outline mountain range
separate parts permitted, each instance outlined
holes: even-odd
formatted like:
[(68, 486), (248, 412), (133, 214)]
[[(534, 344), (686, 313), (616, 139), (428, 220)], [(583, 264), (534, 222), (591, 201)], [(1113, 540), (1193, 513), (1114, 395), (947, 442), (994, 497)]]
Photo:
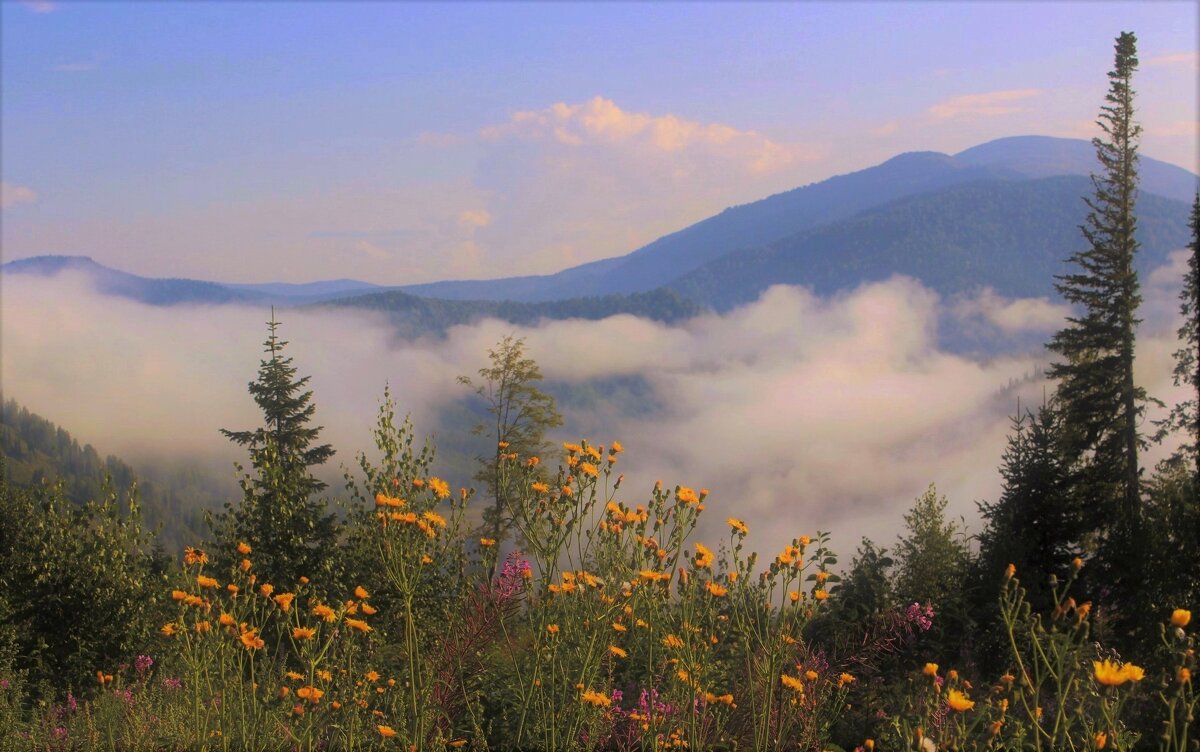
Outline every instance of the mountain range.
[[(229, 303), (353, 307), (385, 312), (402, 334), (421, 334), (487, 317), (528, 324), (542, 318), (596, 318), (625, 313), (671, 322), (708, 310), (723, 310), (753, 300), (773, 283), (797, 284), (823, 295), (904, 273), (946, 297), (986, 285), (1005, 297), (1055, 297), (1052, 277), (1065, 271), (1065, 259), (1084, 245), (1079, 229), (1088, 211), (1083, 199), (1093, 191), (1088, 175), (1096, 168), (1094, 149), (1088, 141), (1034, 136), (998, 139), (952, 155), (933, 152), (907, 152), (876, 166), (733, 207), (622, 256), (591, 262), (548, 275), (386, 287), (345, 279), (299, 284), (231, 284), (185, 279), (152, 279), (117, 271), (80, 256), (42, 256), (7, 262), (0, 269), (6, 275), (33, 274), (47, 276), (70, 270), (87, 274), (100, 292), (156, 305)], [(1200, 178), (1185, 169), (1141, 156), (1138, 206), (1141, 272), (1165, 262), (1168, 252), (1184, 247), (1191, 236), (1186, 221)]]

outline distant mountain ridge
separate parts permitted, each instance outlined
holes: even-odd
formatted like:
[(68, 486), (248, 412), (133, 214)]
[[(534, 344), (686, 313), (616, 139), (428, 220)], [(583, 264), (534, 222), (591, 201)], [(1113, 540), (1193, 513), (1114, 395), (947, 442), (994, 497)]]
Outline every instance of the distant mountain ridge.
[[(721, 310), (753, 300), (773, 283), (797, 284), (825, 294), (896, 274), (906, 274), (946, 296), (985, 284), (1008, 296), (1054, 296), (1053, 277), (1082, 242), (1078, 229), (1085, 215), (1083, 198), (1093, 190), (1087, 176), (1095, 167), (1094, 149), (1088, 141), (1034, 136), (999, 139), (950, 155), (934, 152), (907, 152), (876, 166), (733, 207), (624, 255), (576, 266), (551, 275), (385, 287), (348, 279), (306, 283), (228, 284), (195, 280), (143, 278), (105, 267), (86, 257), (45, 256), (9, 262), (0, 268), (6, 274), (54, 274), (70, 270), (88, 273), (99, 291), (158, 305), (190, 304), (315, 305), (360, 308), (385, 312), (400, 333), (421, 335), (490, 316), (522, 325), (544, 318), (598, 318), (623, 313), (673, 322), (707, 309)], [(1186, 245), (1188, 209), (1200, 178), (1184, 169), (1142, 156), (1140, 166), (1139, 218), (1143, 252), (1138, 262), (1144, 269), (1162, 262), (1168, 252)]]

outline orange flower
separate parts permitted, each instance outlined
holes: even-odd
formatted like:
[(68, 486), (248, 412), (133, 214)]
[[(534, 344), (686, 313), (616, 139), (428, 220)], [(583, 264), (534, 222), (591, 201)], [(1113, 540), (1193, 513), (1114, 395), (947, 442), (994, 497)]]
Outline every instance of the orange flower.
[(278, 605), (283, 612), (287, 613), (296, 594), (290, 593), (282, 593), (275, 596), (273, 599)]
[(316, 633), (315, 628), (295, 627), (292, 631), (293, 639), (312, 639)]
[(726, 520), (727, 524), (734, 530), (743, 535), (748, 534), (748, 526), (740, 519), (731, 517)]
[(609, 652), (613, 655), (619, 658), (627, 658), (627, 652), (618, 646), (613, 645), (609, 647)]
[(390, 738), (396, 736), (397, 732), (389, 726), (385, 725), (378, 725), (377, 729), (381, 736), (385, 738)]
[(357, 598), (361, 599), (365, 599), (369, 598), (369, 593), (360, 585), (355, 587), (354, 593)]
[(496, 540), (491, 538), (480, 538), (479, 541), (480, 546), (485, 547), (491, 547), (496, 545)]
[(922, 671), (923, 674), (930, 677), (936, 677), (938, 674), (939, 666), (935, 663), (926, 663)]
[(366, 633), (372, 631), (372, 629), (365, 621), (354, 619), (346, 619), (345, 623), (347, 627)]
[(237, 549), (238, 553), (245, 556), (251, 553), (252, 551), (251, 547), (245, 542), (239, 542)]
[(218, 622), (223, 626), (229, 627), (235, 625), (235, 620), (233, 616), (227, 613), (221, 613)]
[(609, 707), (611, 704), (611, 699), (607, 696), (601, 693), (591, 690), (587, 690), (581, 694), (581, 701), (597, 707)]
[(1133, 664), (1122, 664), (1105, 658), (1105, 661), (1093, 661), (1095, 681), (1105, 686), (1119, 686), (1129, 681), (1140, 681), (1144, 676), (1144, 669)]
[(323, 619), (327, 622), (332, 622), (336, 620), (336, 613), (330, 607), (320, 604), (313, 608), (312, 612), (316, 616)]
[(1185, 627), (1190, 623), (1191, 613), (1189, 610), (1179, 608), (1174, 610), (1171, 616), (1170, 622), (1173, 626), (1181, 628)]
[(550, 634), (555, 635), (559, 633), (560, 629), (558, 624), (553, 623), (546, 626), (547, 632)]
[(802, 693), (803, 691), (803, 682), (798, 678), (785, 674), (781, 674), (781, 683), (794, 691)]
[(273, 584), (265, 583), (260, 586), (260, 594), (265, 598), (270, 597), (274, 590)]
[(196, 576), (196, 584), (202, 588), (215, 588), (220, 585), (216, 579), (201, 575)]
[(209, 560), (205, 552), (199, 549), (191, 547), (186, 547), (184, 559), (186, 565), (207, 564)]
[(182, 601), (186, 599), (189, 595), (187, 592), (179, 590), (172, 590), (172, 599), (178, 601)]
[(728, 592), (727, 588), (708, 580), (706, 583), (706, 589), (709, 594), (714, 597), (724, 597)]
[(855, 682), (856, 678), (852, 675), (848, 673), (841, 673), (839, 679), (839, 687), (847, 685)]
[(176, 634), (177, 629), (175, 623), (167, 623), (162, 626), (160, 630), (164, 636), (172, 636)]
[(249, 650), (261, 649), (265, 646), (265, 642), (259, 637), (257, 629), (249, 629), (242, 632), (240, 636), (240, 640), (245, 647)]
[(957, 712), (964, 712), (972, 709), (975, 703), (968, 698), (965, 694), (958, 690), (953, 689), (948, 692), (947, 699), (947, 703), (951, 709)]
[(676, 635), (667, 635), (662, 641), (663, 645), (669, 648), (681, 648), (684, 644), (682, 640)]
[(1107, 733), (1102, 731), (1096, 733), (1094, 739), (1096, 749), (1101, 750), (1105, 749), (1108, 739)]
[(364, 614), (369, 615), (373, 615), (377, 613), (377, 609), (376, 609), (365, 602), (361, 604), (361, 609)]
[(375, 682), (379, 680), (380, 676), (376, 671), (372, 670), (367, 672), (364, 676), (371, 682)]
[(309, 685), (296, 689), (296, 695), (301, 698), (309, 700), (313, 704), (317, 704), (324, 694), (324, 691), (314, 686)]
[(441, 499), (447, 498), (450, 494), (449, 485), (443, 480), (433, 476), (429, 481), (430, 487), (438, 498)]
[(814, 591), (813, 595), (816, 600), (821, 601), (828, 599), (829, 593), (822, 589), (818, 589)]

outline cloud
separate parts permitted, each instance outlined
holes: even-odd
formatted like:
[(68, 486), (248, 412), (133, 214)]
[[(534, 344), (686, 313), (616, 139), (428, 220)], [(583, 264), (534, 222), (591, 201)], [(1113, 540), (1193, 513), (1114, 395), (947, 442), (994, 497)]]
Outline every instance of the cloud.
[(1173, 67), (1200, 68), (1200, 51), (1190, 51), (1184, 52), (1163, 54), (1150, 58), (1142, 63), (1143, 66), (1148, 68), (1159, 67)]
[(7, 208), (22, 203), (32, 203), (38, 200), (38, 194), (30, 188), (24, 186), (6, 182), (0, 182), (0, 208)]
[(21, 0), (21, 4), (33, 13), (40, 14), (46, 14), (54, 12), (59, 9), (58, 3), (47, 0)]
[(1018, 89), (957, 96), (931, 106), (927, 112), (937, 119), (970, 119), (982, 117), (1003, 115), (1020, 112), (1024, 109), (1014, 103), (1042, 94), (1042, 89)]
[(960, 301), (955, 307), (955, 313), (959, 318), (980, 317), (1006, 334), (1031, 333), (1050, 333), (1062, 327), (1071, 309), (1064, 304), (1052, 302), (1045, 298), (1008, 299), (998, 295), (990, 288), (984, 288), (974, 296)]
[(515, 112), (507, 123), (486, 127), (479, 132), (483, 139), (493, 142), (511, 138), (539, 141), (551, 140), (561, 144), (578, 147), (599, 144), (637, 148), (671, 154), (687, 151), (702, 152), (734, 161), (747, 170), (760, 173), (784, 169), (798, 162), (818, 158), (821, 154), (810, 147), (777, 143), (754, 131), (742, 131), (720, 123), (705, 124), (684, 119), (672, 114), (654, 115), (625, 111), (611, 100), (598, 96), (579, 104), (556, 103), (543, 110)]
[(1200, 134), (1200, 121), (1192, 120), (1179, 120), (1164, 126), (1149, 126), (1144, 129), (1148, 135), (1168, 137), (1175, 137), (1179, 136), (1195, 138)]
[(485, 227), (492, 222), (492, 216), (487, 210), (483, 209), (477, 210), (465, 210), (459, 214), (458, 222), (461, 227), (474, 229), (475, 228)]
[(899, 122), (895, 120), (891, 120), (877, 127), (868, 129), (868, 133), (873, 136), (879, 138), (883, 138), (895, 134), (899, 129)]
[(424, 146), (439, 148), (447, 148), (465, 143), (466, 139), (463, 136), (451, 133), (445, 133), (425, 131), (419, 134), (416, 139), (417, 143)]

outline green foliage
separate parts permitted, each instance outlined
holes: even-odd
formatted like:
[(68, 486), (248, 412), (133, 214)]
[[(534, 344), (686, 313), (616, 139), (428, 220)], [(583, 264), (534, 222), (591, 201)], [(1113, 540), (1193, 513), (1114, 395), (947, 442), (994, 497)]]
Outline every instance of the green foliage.
[(896, 601), (901, 604), (932, 604), (937, 612), (937, 619), (924, 644), (928, 660), (942, 661), (958, 658), (960, 653), (968, 647), (972, 621), (967, 598), (967, 586), (972, 562), (965, 527), (961, 521), (948, 520), (945, 515), (949, 500), (938, 494), (932, 483), (925, 493), (916, 499), (913, 506), (904, 516), (906, 532), (900, 536), (894, 551), (896, 566), (893, 585)]
[(490, 366), (480, 369), (478, 384), (469, 377), (460, 375), (459, 382), (472, 389), (483, 401), (491, 420), (473, 427), (476, 435), (487, 435), (494, 440), (490, 456), (477, 457), (480, 468), (474, 479), (484, 484), (494, 503), (485, 514), (485, 527), (490, 537), (498, 541), (503, 539), (512, 525), (515, 512), (512, 506), (520, 497), (514, 484), (518, 482), (517, 476), (506, 471), (513, 461), (532, 462), (536, 478), (546, 480), (546, 472), (539, 466), (540, 457), (551, 448), (545, 438), (546, 431), (562, 424), (562, 417), (557, 410), (554, 398), (539, 388), (542, 376), (536, 362), (525, 354), (524, 339), (507, 335), (489, 353)]
[(162, 592), (164, 562), (152, 556), (149, 537), (142, 527), (136, 488), (124, 500), (109, 489), (100, 500), (77, 505), (65, 499), (61, 485), (29, 490), (15, 488), (0, 476), (0, 556), (0, 643), (10, 642), (17, 646), (16, 669), (29, 672), (30, 681), (60, 692), (94, 683), (96, 671), (126, 659), (145, 646)]
[(242, 476), (243, 497), (238, 505), (229, 504), (213, 524), (219, 562), (226, 567), (242, 558), (235, 551), (239, 543), (245, 542), (255, 549), (260, 573), (274, 584), (289, 585), (303, 576), (330, 581), (333, 562), (333, 546), (337, 537), (336, 520), (321, 499), (313, 498), (327, 486), (311, 474), (310, 467), (324, 463), (335, 452), (329, 444), (314, 445), (322, 428), (309, 425), (315, 412), (311, 391), (305, 389), (310, 377), (296, 378), (297, 368), (282, 352), (287, 343), (277, 336), (278, 323), (272, 310), (268, 339), (264, 344), (268, 357), (261, 361), (257, 380), (249, 384), (249, 391), (263, 412), (264, 426), (248, 431), (221, 430), (230, 440), (249, 449), (254, 473)]
[(1193, 204), (1191, 222), (1192, 236), (1188, 266), (1180, 296), (1180, 313), (1184, 321), (1177, 333), (1182, 345), (1175, 353), (1174, 385), (1188, 387), (1190, 391), (1187, 397), (1174, 406), (1168, 418), (1161, 423), (1156, 439), (1162, 441), (1170, 432), (1183, 432), (1185, 437), (1180, 449), (1170, 458), (1173, 463), (1188, 462), (1200, 480), (1200, 259), (1200, 194), (1197, 194)]

